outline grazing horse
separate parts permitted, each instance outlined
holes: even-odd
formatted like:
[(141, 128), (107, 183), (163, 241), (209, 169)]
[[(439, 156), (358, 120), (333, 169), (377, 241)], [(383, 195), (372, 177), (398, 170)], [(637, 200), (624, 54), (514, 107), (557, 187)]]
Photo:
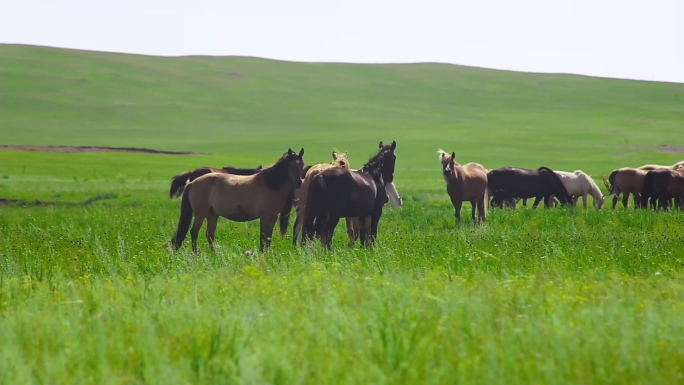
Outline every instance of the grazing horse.
[[(348, 151), (341, 155), (334, 151), (332, 153), (333, 160), (332, 164), (325, 164), (323, 163), (310, 166), (306, 168), (303, 182), (301, 187), (295, 190), (295, 201), (296, 217), (293, 226), (293, 244), (296, 244), (299, 236), (302, 230), (304, 217), (302, 213), (305, 212), (305, 203), (308, 197), (309, 186), (314, 177), (319, 174), (324, 170), (333, 167), (337, 167), (349, 169), (349, 156)], [(350, 239), (350, 246), (353, 246), (354, 241), (358, 236), (359, 225), (354, 226), (353, 222), (355, 218), (346, 218), (347, 228), (348, 235)], [(300, 242), (304, 242), (304, 237), (302, 237)]]
[(258, 172), (262, 169), (261, 164), (255, 168), (236, 168), (231, 166), (227, 166), (222, 168), (205, 167), (201, 167), (194, 170), (178, 174), (172, 177), (169, 193), (169, 198), (171, 199), (182, 196), (186, 183), (206, 174), (214, 172), (217, 173), (225, 173), (237, 175), (252, 175)]
[(613, 170), (609, 176), (608, 180), (603, 179), (605, 185), (608, 191), (604, 197), (614, 194), (612, 208), (615, 209), (620, 196), (623, 195), (622, 200), (623, 206), (627, 208), (630, 194), (634, 195), (634, 208), (642, 208), (641, 202), (642, 190), (645, 176), (649, 171), (636, 168), (625, 167)]
[(461, 222), (461, 208), (464, 201), (469, 201), (472, 206), (472, 221), (476, 223), (476, 210), (477, 212), (477, 221), (481, 222), (485, 222), (486, 218), (487, 194), (487, 171), (480, 163), (469, 163), (462, 165), (455, 162), (455, 151), (450, 155), (440, 149), (438, 151), (440, 158), (442, 169), (442, 174), (447, 186), (447, 192), (454, 207), (456, 220), (457, 224)]
[(194, 215), (194, 221), (191, 231), (193, 251), (197, 252), (197, 238), (205, 218), (207, 221), (206, 239), (214, 250), (214, 236), (219, 216), (239, 223), (260, 219), (260, 251), (269, 247), (274, 226), (280, 211), (288, 199), (292, 200), (294, 189), (300, 187), (302, 182), (301, 177), (304, 165), (303, 157), (304, 148), (298, 154), (290, 149), (272, 165), (253, 175), (244, 176), (224, 173), (210, 173), (202, 176), (187, 184), (181, 200), (180, 213), (177, 230), (171, 242), (175, 251), (181, 247)]
[(361, 244), (363, 246), (376, 244), (378, 223), (382, 215), (383, 207), (388, 201), (385, 185), (393, 181), (396, 158), (394, 151), (396, 147), (396, 142), (386, 146), (380, 141), (380, 151), (357, 171), (334, 167), (324, 170), (312, 180), (305, 205), (303, 234), (307, 240), (319, 237), (323, 246), (330, 249), (335, 228), (341, 217), (355, 217), (359, 220)]
[(680, 209), (684, 198), (684, 169), (680, 169), (676, 170), (659, 168), (649, 171), (644, 178), (641, 200), (642, 207), (648, 208), (649, 198), (651, 208), (656, 210), (656, 200), (658, 204), (658, 209), (662, 208), (663, 210), (667, 211), (673, 198)]
[(594, 201), (594, 207), (599, 210), (605, 202), (600, 189), (590, 176), (580, 170), (576, 170), (573, 172), (555, 171), (569, 194), (573, 197), (573, 206), (575, 206), (580, 197), (582, 197), (584, 210), (587, 208), (587, 196), (591, 194)]
[(535, 198), (533, 208), (537, 207), (543, 197), (546, 207), (550, 209), (553, 195), (560, 201), (561, 205), (572, 203), (572, 198), (567, 191), (557, 174), (547, 167), (541, 167), (536, 170), (512, 167), (505, 167), (492, 170), (487, 174), (488, 187), (491, 193), (494, 198), (492, 202), (502, 202), (508, 199), (515, 198)]

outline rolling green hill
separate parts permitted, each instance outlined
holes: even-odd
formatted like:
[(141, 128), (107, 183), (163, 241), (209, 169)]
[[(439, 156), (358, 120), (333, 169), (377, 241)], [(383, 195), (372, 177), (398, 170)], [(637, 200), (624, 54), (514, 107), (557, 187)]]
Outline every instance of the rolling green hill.
[(189, 57), (167, 58), (0, 44), (0, 144), (134, 146), (168, 150), (200, 151), (243, 158), (253, 156), (261, 162), (273, 159), (288, 147), (306, 147), (309, 160), (327, 161), (331, 148), (349, 149), (360, 161), (373, 151), (379, 140), (398, 140), (403, 165), (416, 170), (436, 168), (436, 148), (457, 152), (462, 162), (477, 161), (489, 168), (510, 165), (529, 167), (546, 166), (597, 172), (613, 167), (658, 161), (670, 163), (683, 158), (682, 154), (657, 152), (656, 145), (684, 145), (684, 84), (618, 80), (568, 75), (546, 75), (499, 71), (442, 64), (381, 65), (323, 64), (294, 63), (243, 57)]

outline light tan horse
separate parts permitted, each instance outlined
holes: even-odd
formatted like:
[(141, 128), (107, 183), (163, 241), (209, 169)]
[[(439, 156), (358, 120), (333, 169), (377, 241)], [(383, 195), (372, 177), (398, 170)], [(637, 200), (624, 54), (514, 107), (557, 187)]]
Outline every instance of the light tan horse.
[[(333, 163), (329, 164), (322, 163), (314, 165), (308, 168), (304, 177), (303, 182), (301, 187), (295, 190), (295, 198), (296, 218), (293, 227), (293, 244), (296, 245), (298, 237), (302, 232), (305, 209), (305, 202), (307, 202), (309, 186), (314, 177), (326, 169), (334, 167), (349, 169), (349, 156), (348, 151), (341, 155), (335, 151), (332, 152)], [(353, 246), (354, 242), (359, 237), (360, 225), (357, 218), (346, 218), (347, 232), (350, 239), (350, 246)], [(300, 242), (304, 242), (303, 236)]]
[(583, 205), (584, 209), (587, 209), (587, 196), (591, 195), (594, 201), (593, 204), (596, 209), (600, 209), (604, 203), (604, 198), (600, 189), (589, 175), (580, 170), (576, 170), (573, 172), (558, 171), (554, 170), (565, 187), (568, 193), (573, 199), (573, 205), (575, 207), (580, 197), (583, 199)]
[(447, 191), (453, 204), (457, 223), (461, 223), (461, 209), (463, 201), (470, 201), (472, 208), (472, 221), (476, 223), (476, 210), (477, 212), (477, 220), (484, 223), (486, 219), (487, 197), (487, 171), (481, 164), (475, 163), (469, 163), (462, 165), (455, 162), (455, 151), (450, 156), (440, 148), (438, 151), (442, 167), (442, 174), (447, 186)]
[(298, 154), (290, 149), (272, 165), (253, 175), (246, 176), (221, 173), (209, 173), (195, 179), (186, 185), (181, 199), (180, 214), (177, 230), (171, 242), (174, 250), (180, 248), (194, 218), (191, 234), (193, 251), (197, 252), (197, 240), (199, 232), (205, 219), (207, 220), (206, 239), (214, 251), (214, 236), (219, 216), (238, 222), (246, 222), (260, 219), (260, 250), (270, 247), (272, 233), (279, 214), (289, 198), (291, 200), (295, 189), (302, 185), (303, 160), (304, 148)]
[(627, 167), (612, 170), (608, 180), (603, 178), (604, 183), (609, 193), (604, 194), (604, 198), (614, 193), (612, 208), (615, 209), (620, 195), (623, 195), (622, 200), (623, 206), (627, 208), (630, 194), (634, 195), (634, 204), (635, 208), (641, 208), (641, 195), (644, 179), (648, 171), (642, 169)]
[(641, 166), (637, 169), (649, 171), (654, 170), (659, 168), (663, 168), (675, 170), (679, 169), (680, 167), (684, 167), (684, 160), (677, 162), (670, 166), (665, 165), (661, 165), (649, 164)]

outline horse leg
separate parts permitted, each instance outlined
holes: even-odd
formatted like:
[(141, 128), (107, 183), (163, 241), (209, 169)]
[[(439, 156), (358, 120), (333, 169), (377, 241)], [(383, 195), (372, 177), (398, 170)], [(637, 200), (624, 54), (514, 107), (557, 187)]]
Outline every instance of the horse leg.
[(580, 196), (578, 195), (576, 196), (572, 196), (572, 199), (571, 204), (573, 207), (577, 205), (577, 203), (579, 200)]
[(522, 205), (525, 207), (527, 207), (527, 198), (523, 198), (522, 201)]
[[(532, 208), (535, 209), (538, 207), (540, 201), (542, 200), (543, 196), (537, 196), (534, 201), (533, 204)], [(545, 202), (546, 204), (546, 201)]]
[(371, 216), (371, 230), (370, 243), (371, 245), (375, 245), (376, 243), (378, 228), (379, 221), (381, 216), (381, 212), (379, 213), (375, 213), (375, 214)]
[(453, 198), (452, 196), (451, 200), (454, 207), (455, 213), (456, 222), (457, 224), (461, 222), (461, 216), (462, 200), (459, 198)]
[(583, 206), (586, 211), (587, 208), (587, 203), (588, 197), (586, 191), (582, 196)]
[(332, 238), (334, 234), (334, 231), (339, 222), (340, 218), (341, 217), (331, 217), (327, 222), (324, 230), (325, 236), (324, 241), (324, 245), (329, 251), (332, 247)]
[(272, 237), (272, 233), (277, 220), (277, 212), (276, 215), (260, 219), (260, 252), (270, 248)]
[(360, 226), (358, 218), (352, 217), (347, 217), (346, 219), (347, 229), (347, 233), (350, 241), (349, 242), (348, 247), (353, 248), (356, 240), (359, 236)]
[(486, 220), (486, 212), (485, 199), (485, 195), (484, 195), (478, 200), (477, 204), (478, 208), (478, 215), (480, 222), (484, 223)]
[(473, 223), (476, 223), (476, 214), (477, 204), (477, 200), (472, 200), (470, 201), (472, 208), (471, 219)]
[(199, 213), (195, 216), (195, 220), (191, 229), (191, 236), (192, 246), (193, 252), (197, 253), (198, 252), (197, 243), (198, 235), (207, 214), (204, 213), (200, 214)]
[(212, 210), (206, 217), (207, 222), (206, 237), (212, 251), (215, 251), (215, 245), (214, 241), (216, 228), (217, 228), (218, 217)]

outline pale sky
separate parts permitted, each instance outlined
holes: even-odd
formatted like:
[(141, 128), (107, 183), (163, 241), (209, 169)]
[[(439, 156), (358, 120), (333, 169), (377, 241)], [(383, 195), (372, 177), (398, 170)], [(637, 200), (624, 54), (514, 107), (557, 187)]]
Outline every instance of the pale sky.
[(106, 51), (170, 56), (191, 55), (238, 55), (297, 61), (376, 63), (439, 62), (518, 71), (568, 73), (619, 78), (666, 81), (684, 83), (684, 0), (579, 0), (571, 1), (537, 0), (429, 0), (415, 1), (393, 0), (344, 1), (308, 0), (49, 0), (0, 0), (0, 43), (15, 43)]

